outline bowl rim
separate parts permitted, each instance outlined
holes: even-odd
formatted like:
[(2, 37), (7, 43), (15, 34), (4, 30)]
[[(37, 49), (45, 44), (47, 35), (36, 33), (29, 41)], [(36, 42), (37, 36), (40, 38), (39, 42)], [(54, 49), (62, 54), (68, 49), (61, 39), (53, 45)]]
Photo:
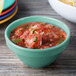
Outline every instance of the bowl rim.
[[(74, 7), (65, 3), (62, 2), (58, 0), (55, 1), (59, 1), (57, 2), (61, 3), (62, 6), (62, 4), (67, 6), (68, 7), (72, 7), (70, 8), (76, 9), (76, 7)], [(50, 3), (50, 0), (49, 1)]]
[[(67, 25), (61, 21), (57, 19), (45, 16), (27, 16), (29, 17), (24, 17), (16, 20), (10, 24), (9, 24), (5, 30), (5, 41), (7, 39), (11, 45), (19, 49), (27, 51), (36, 52), (41, 52), (45, 51), (50, 50), (50, 51), (57, 48), (61, 47), (63, 45), (69, 40), (70, 36), (70, 31)], [(67, 40), (65, 40), (60, 44), (56, 46), (44, 49), (32, 49), (21, 47), (15, 44), (11, 41), (7, 35), (7, 32), (11, 26), (12, 25), (17, 22), (24, 19), (29, 18), (33, 17), (31, 18), (36, 17), (40, 17), (48, 19), (51, 19), (57, 22), (60, 22), (61, 23), (67, 28), (68, 32), (66, 39)], [(44, 51), (42, 51), (42, 50), (43, 50)]]

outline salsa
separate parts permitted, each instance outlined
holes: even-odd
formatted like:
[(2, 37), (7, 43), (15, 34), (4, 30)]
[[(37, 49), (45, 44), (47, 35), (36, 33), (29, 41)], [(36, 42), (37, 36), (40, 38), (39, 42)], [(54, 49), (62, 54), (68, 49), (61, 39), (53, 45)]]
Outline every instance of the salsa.
[(67, 35), (63, 30), (58, 27), (54, 26), (53, 25), (41, 22), (29, 22), (31, 23), (27, 23), (20, 25), (11, 31), (10, 36), (9, 36), (11, 41), (15, 44), (22, 47), (33, 49), (44, 49), (48, 48), (53, 47), (60, 44), (61, 43), (65, 40)]

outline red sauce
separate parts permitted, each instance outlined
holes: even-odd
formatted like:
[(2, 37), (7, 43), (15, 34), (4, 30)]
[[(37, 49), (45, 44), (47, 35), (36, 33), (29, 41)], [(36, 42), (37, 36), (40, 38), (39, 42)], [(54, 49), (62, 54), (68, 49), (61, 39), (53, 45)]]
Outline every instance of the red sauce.
[(67, 35), (66, 34), (63, 30), (57, 27), (50, 24), (39, 22), (29, 22), (31, 23), (26, 23), (19, 26), (14, 29), (10, 34), (10, 40), (17, 45), (23, 47), (33, 49), (44, 49), (48, 48), (53, 47), (60, 44), (61, 43), (65, 40)]

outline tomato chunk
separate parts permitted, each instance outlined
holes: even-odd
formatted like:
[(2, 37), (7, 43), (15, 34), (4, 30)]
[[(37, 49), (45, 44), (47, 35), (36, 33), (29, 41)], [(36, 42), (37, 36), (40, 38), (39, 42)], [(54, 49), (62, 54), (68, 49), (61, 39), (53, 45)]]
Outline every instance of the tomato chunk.
[(21, 36), (23, 32), (23, 28), (19, 28), (15, 31), (15, 35), (20, 36)]
[(26, 37), (25, 42), (28, 48), (39, 48), (42, 44), (42, 39), (40, 35), (35, 34), (27, 36), (27, 39)]

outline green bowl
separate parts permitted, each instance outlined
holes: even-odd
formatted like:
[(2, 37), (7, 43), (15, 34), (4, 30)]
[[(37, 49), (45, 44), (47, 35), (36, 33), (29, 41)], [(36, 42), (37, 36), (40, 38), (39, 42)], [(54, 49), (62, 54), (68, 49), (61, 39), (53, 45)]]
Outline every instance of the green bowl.
[[(54, 62), (58, 57), (64, 50), (68, 45), (70, 38), (70, 31), (68, 27), (62, 22), (58, 20), (52, 18), (41, 16), (31, 16), (29, 17), (25, 17), (17, 20), (12, 23), (6, 28), (5, 33), (5, 37), (7, 46), (11, 49), (20, 60), (26, 65), (33, 68), (41, 68), (46, 66)], [(53, 47), (46, 49), (30, 49), (21, 47), (16, 45), (10, 41), (9, 36), (10, 32), (16, 27), (22, 24), (27, 23), (29, 22), (43, 22), (47, 23), (52, 24), (59, 27), (64, 30), (67, 34), (66, 40), (60, 44), (54, 47)]]

